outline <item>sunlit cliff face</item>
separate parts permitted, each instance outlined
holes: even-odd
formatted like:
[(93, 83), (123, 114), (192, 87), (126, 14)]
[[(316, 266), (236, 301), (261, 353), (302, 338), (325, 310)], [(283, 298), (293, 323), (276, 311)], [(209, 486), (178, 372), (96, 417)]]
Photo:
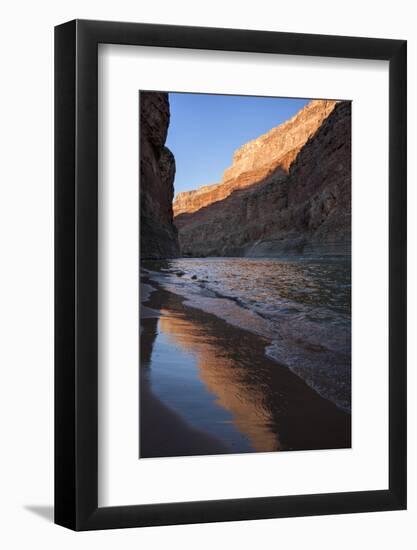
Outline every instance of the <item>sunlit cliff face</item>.
[(351, 106), (349, 101), (338, 102), (321, 100), (309, 104), (292, 119), (244, 147), (234, 160), (232, 167), (224, 172), (224, 180), (216, 186), (179, 194), (174, 202), (173, 209), (179, 238), (180, 254), (184, 257), (281, 257), (289, 254), (302, 255), (349, 255), (351, 244)]
[(241, 355), (238, 361), (232, 348), (219, 347), (219, 341), (215, 342), (199, 324), (178, 316), (173, 316), (166, 310), (161, 310), (162, 315), (159, 321), (159, 330), (169, 336), (172, 342), (187, 351), (195, 355), (200, 379), (205, 385), (207, 390), (216, 396), (216, 404), (232, 413), (234, 426), (248, 438), (255, 451), (262, 452), (267, 452), (280, 450), (280, 445), (272, 415), (268, 409), (268, 387), (260, 385), (253, 372), (254, 366), (250, 363), (250, 359), (243, 361)]
[(263, 180), (273, 173), (284, 175), (288, 174), (289, 169), (299, 152), (333, 110), (338, 102), (331, 100), (313, 100), (298, 112), (295, 116), (261, 136), (243, 145), (234, 153), (232, 165), (225, 170), (221, 182), (210, 186), (204, 186), (195, 190), (178, 193), (173, 204), (174, 217), (185, 213), (189, 214), (229, 196), (233, 191), (251, 186)]

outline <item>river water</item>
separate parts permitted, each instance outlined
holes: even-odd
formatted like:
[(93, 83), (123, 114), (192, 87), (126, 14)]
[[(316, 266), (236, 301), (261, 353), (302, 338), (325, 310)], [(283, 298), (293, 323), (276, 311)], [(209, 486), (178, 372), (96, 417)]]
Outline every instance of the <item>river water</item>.
[(292, 258), (284, 259), (218, 258), (193, 258), (168, 260), (143, 264), (142, 269), (150, 278), (167, 290), (185, 298), (185, 305), (213, 314), (234, 326), (244, 329), (265, 339), (265, 356), (286, 367), (301, 378), (321, 396), (337, 405), (342, 411), (351, 412), (351, 279), (350, 258), (338, 258), (330, 259)]

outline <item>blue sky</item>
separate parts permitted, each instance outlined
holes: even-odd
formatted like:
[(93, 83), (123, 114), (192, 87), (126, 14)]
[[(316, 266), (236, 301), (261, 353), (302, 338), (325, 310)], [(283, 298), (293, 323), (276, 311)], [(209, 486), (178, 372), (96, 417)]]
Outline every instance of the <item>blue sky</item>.
[(201, 94), (169, 93), (171, 117), (166, 145), (171, 149), (175, 156), (176, 162), (175, 193), (195, 189), (203, 185), (220, 182), (224, 170), (231, 165), (234, 151), (246, 142), (258, 137), (291, 117), (310, 101), (306, 99), (268, 98), (260, 97)]

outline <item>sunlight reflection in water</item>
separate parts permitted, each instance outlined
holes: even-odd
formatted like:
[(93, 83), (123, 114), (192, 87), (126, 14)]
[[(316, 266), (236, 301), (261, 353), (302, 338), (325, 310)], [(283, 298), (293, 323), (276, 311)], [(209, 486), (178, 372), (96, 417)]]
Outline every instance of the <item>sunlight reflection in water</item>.
[(214, 342), (195, 324), (166, 310), (162, 310), (158, 325), (158, 333), (154, 345), (149, 376), (152, 390), (157, 397), (195, 427), (217, 437), (233, 452), (268, 451), (279, 450), (277, 434), (269, 427), (272, 423), (269, 413), (263, 406), (262, 388), (249, 385), (244, 365), (236, 363), (233, 358), (224, 354), (220, 358), (218, 345)]

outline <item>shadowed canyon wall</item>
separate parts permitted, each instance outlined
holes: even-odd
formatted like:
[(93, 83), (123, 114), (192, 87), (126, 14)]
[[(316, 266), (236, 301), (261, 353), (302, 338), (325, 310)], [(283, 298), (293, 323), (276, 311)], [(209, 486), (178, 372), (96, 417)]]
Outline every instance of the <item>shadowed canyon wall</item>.
[(291, 119), (257, 139), (246, 144), (235, 153), (232, 166), (226, 170), (221, 183), (213, 186), (206, 186), (198, 190), (179, 194), (174, 203), (175, 223), (178, 229), (181, 253), (186, 256), (272, 256), (284, 254), (350, 254), (351, 170), (351, 103), (315, 99)]
[(179, 253), (177, 230), (173, 223), (173, 216), (172, 203), (174, 194), (175, 160), (173, 154), (165, 145), (170, 117), (168, 94), (157, 92), (140, 92), (140, 255), (142, 259), (152, 259), (177, 257)]

